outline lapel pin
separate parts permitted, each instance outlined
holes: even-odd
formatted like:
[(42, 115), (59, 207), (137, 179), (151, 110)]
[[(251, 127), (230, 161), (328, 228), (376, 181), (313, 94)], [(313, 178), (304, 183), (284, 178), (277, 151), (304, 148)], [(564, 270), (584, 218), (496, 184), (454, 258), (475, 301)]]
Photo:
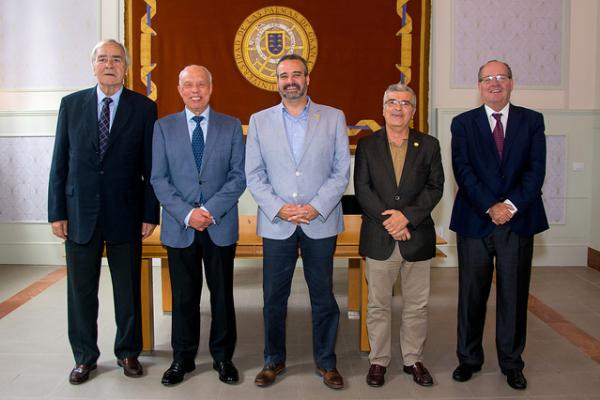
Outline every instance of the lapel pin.
[(419, 147), (419, 143), (418, 142), (414, 142), (413, 145), (415, 147)]
[(314, 116), (317, 121), (320, 119), (320, 113), (316, 113)]

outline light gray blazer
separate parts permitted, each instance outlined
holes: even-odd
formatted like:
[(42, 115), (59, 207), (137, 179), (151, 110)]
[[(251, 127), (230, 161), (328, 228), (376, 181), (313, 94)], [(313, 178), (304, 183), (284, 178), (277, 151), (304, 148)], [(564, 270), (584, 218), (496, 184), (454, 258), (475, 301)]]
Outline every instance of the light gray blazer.
[(208, 233), (212, 241), (219, 246), (233, 245), (238, 239), (238, 200), (245, 189), (244, 161), (245, 155), (241, 125), (238, 119), (216, 112), (210, 109), (204, 154), (201, 171), (197, 170), (191, 144), (185, 112), (174, 113), (155, 122), (153, 141), (153, 158), (151, 180), (155, 193), (163, 208), (162, 215), (161, 242), (167, 246), (179, 248), (187, 247), (193, 243), (195, 229), (186, 227), (184, 221), (189, 212), (196, 206), (202, 196), (205, 208), (213, 215), (215, 223), (208, 227)]
[(342, 232), (344, 228), (342, 210), (340, 201), (349, 181), (350, 156), (346, 122), (343, 112), (331, 107), (317, 104), (311, 101), (309, 105), (308, 125), (301, 158), (297, 165), (294, 159), (284, 125), (282, 103), (254, 114), (250, 118), (246, 148), (246, 176), (249, 189), (258, 205), (257, 234), (262, 237), (273, 239), (285, 239), (291, 236), (297, 226), (279, 218), (277, 214), (285, 203), (300, 204), (310, 203), (320, 215), (309, 223), (299, 225), (308, 237), (315, 239), (330, 237)]

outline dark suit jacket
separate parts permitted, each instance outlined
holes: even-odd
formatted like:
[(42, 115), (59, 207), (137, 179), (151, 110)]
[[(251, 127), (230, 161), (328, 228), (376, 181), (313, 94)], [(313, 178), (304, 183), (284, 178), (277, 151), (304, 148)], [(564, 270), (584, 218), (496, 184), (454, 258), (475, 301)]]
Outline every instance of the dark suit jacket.
[[(435, 257), (436, 234), (430, 213), (442, 197), (444, 178), (438, 139), (410, 129), (405, 163), (399, 184), (396, 180), (385, 128), (359, 140), (355, 156), (354, 182), (356, 197), (363, 211), (359, 249), (360, 255), (379, 260), (385, 260), (392, 254), (395, 243), (399, 244), (401, 254), (407, 261), (421, 261)], [(387, 217), (380, 214), (387, 209), (400, 210), (410, 222), (408, 226), (412, 237), (407, 241), (395, 241), (382, 224)]]
[(544, 121), (542, 114), (522, 107), (510, 105), (505, 137), (502, 162), (499, 158), (485, 110), (483, 106), (456, 116), (451, 123), (452, 139), (452, 159), (455, 178), (458, 188), (451, 218), (450, 229), (461, 235), (476, 238), (482, 238), (490, 234), (495, 226), (486, 211), (496, 203), (509, 199), (519, 210), (509, 222), (510, 228), (518, 235), (526, 237), (548, 229), (548, 225), (541, 196), (541, 189), (544, 181), (546, 162), (546, 146)]
[(49, 222), (68, 220), (68, 238), (77, 243), (83, 244), (89, 242), (98, 221), (106, 241), (123, 242), (141, 237), (141, 222), (157, 224), (159, 220), (159, 205), (150, 183), (152, 139), (153, 127), (157, 114), (155, 102), (142, 95), (124, 88), (120, 98), (110, 133), (108, 146), (103, 158), (99, 158), (98, 137), (98, 119), (96, 86), (64, 97), (59, 110), (53, 157), (49, 179), (48, 216)]

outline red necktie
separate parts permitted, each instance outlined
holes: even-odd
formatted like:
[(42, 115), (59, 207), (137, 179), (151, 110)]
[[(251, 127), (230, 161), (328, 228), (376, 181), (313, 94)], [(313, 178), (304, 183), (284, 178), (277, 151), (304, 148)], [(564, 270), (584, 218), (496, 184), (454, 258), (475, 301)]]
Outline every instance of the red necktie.
[(496, 125), (493, 131), (493, 137), (496, 144), (497, 149), (500, 160), (502, 160), (503, 155), (504, 135), (504, 131), (501, 119), (502, 113), (493, 113), (492, 116), (497, 120)]

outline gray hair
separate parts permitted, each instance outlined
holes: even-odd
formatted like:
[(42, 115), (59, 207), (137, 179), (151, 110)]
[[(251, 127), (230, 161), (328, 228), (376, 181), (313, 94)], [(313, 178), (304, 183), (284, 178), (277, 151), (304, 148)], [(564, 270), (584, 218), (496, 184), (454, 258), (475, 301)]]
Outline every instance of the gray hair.
[(209, 83), (211, 86), (212, 84), (212, 75), (210, 71), (205, 67), (201, 65), (192, 64), (184, 67), (180, 72), (178, 77), (179, 83), (180, 84), (181, 84), (183, 77), (184, 74), (188, 68), (198, 68), (204, 71), (208, 77)]
[(119, 42), (114, 39), (106, 39), (97, 43), (94, 47), (91, 52), (91, 60), (92, 64), (95, 62), (98, 50), (102, 47), (107, 44), (114, 44), (121, 48), (122, 51), (125, 57), (125, 64), (127, 68), (130, 64), (130, 58), (127, 50), (125, 46)]
[(411, 94), (412, 96), (411, 103), (415, 108), (417, 103), (417, 98), (415, 93), (412, 88), (402, 83), (397, 83), (389, 86), (388, 87), (384, 93), (383, 99), (383, 103), (384, 103), (388, 100), (389, 96), (390, 93), (395, 92), (407, 92)]
[(493, 62), (497, 62), (502, 64), (506, 67), (507, 71), (507, 74), (510, 79), (513, 77), (511, 67), (505, 62), (498, 60), (494, 59), (488, 61), (482, 65), (480, 67), (478, 71), (478, 81), (479, 81), (483, 78), (481, 75), (483, 68), (489, 64)]

